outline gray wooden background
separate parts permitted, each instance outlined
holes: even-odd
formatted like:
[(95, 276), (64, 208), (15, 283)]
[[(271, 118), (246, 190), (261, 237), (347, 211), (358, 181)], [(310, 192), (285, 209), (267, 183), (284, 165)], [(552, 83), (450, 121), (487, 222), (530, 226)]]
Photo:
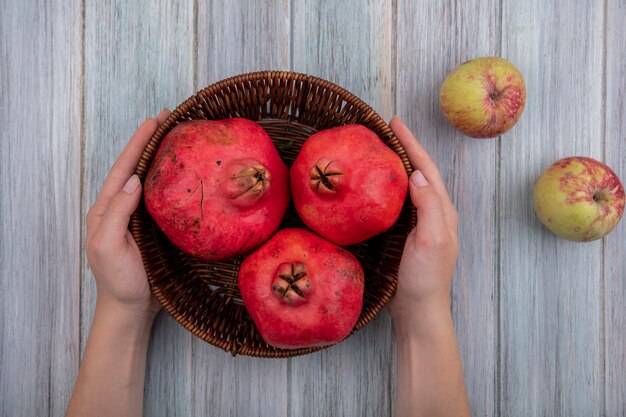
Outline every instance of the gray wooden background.
[[(624, 220), (607, 239), (582, 245), (559, 240), (540, 225), (532, 210), (532, 184), (544, 167), (562, 156), (584, 155), (605, 161), (626, 181), (626, 123), (625, 112), (626, 62), (626, 6), (623, 0), (578, 1), (512, 0), (309, 0), (190, 1), (0, 0), (0, 416), (62, 416), (69, 398), (92, 317), (96, 290), (84, 253), (84, 218), (109, 168), (137, 126), (165, 106), (172, 108), (200, 88), (233, 74), (264, 69), (289, 69), (317, 75), (342, 85), (364, 99), (388, 120), (394, 113), (403, 117), (438, 163), (461, 217), (460, 253), (453, 291), (453, 314), (463, 357), (470, 402), (475, 416), (626, 416), (626, 228)], [(361, 332), (327, 351), (291, 360), (267, 360), (233, 357), (197, 339), (163, 313), (156, 320), (149, 353), (145, 400), (146, 416), (392, 416), (394, 400), (394, 340), (389, 316), (385, 311)], [(514, 62), (527, 81), (527, 106), (519, 123), (499, 140), (476, 140), (461, 136), (446, 123), (438, 108), (438, 89), (446, 73), (462, 61), (481, 55), (500, 55)]]

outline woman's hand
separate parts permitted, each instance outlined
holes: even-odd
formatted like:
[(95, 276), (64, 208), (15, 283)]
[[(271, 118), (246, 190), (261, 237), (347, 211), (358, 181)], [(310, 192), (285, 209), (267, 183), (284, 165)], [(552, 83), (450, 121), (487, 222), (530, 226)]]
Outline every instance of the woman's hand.
[(471, 416), (464, 382), (461, 358), (450, 312), (450, 290), (458, 249), (457, 239), (458, 215), (451, 202), (436, 165), (407, 128), (397, 117), (389, 124), (404, 148), (415, 171), (410, 180), (410, 196), (417, 209), (417, 225), (407, 238), (399, 270), (397, 293), (390, 305), (396, 339), (397, 361), (397, 387), (396, 416), (401, 417)]
[(160, 308), (158, 303), (151, 294), (139, 249), (128, 229), (130, 217), (137, 207), (142, 194), (139, 179), (134, 173), (139, 158), (154, 131), (171, 113), (165, 108), (156, 119), (150, 118), (140, 126), (109, 172), (99, 196), (87, 215), (87, 239), (86, 248), (88, 260), (94, 274), (97, 286), (97, 301), (93, 319), (76, 383), (68, 408), (66, 416), (113, 416), (126, 417), (142, 415), (145, 368), (149, 339), (153, 320)]
[(417, 210), (417, 225), (408, 235), (399, 269), (397, 292), (390, 304), (390, 311), (396, 324), (417, 317), (423, 306), (449, 308), (449, 300), (452, 276), (455, 266), (458, 250), (457, 237), (458, 215), (446, 191), (443, 181), (435, 163), (400, 119), (395, 116), (389, 124), (404, 148), (411, 164), (415, 171), (410, 179), (409, 186), (410, 197)]
[(142, 194), (142, 189), (139, 179), (134, 172), (140, 156), (154, 131), (171, 113), (165, 108), (157, 117), (146, 120), (138, 129), (111, 169), (95, 202), (87, 214), (87, 226), (86, 249), (88, 260), (96, 280), (98, 303), (108, 309), (112, 308), (133, 313), (139, 318), (153, 318), (161, 307), (151, 294), (140, 251), (128, 228), (131, 214), (136, 210)]

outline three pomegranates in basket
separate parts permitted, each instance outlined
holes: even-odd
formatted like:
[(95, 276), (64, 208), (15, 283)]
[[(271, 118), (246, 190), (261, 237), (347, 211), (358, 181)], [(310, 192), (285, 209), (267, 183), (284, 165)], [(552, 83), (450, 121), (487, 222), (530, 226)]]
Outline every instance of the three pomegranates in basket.
[[(402, 209), (408, 186), (407, 174), (400, 159), (375, 133), (361, 125), (349, 125), (321, 131), (307, 139), (289, 173), (267, 133), (257, 124), (246, 119), (234, 118), (216, 121), (200, 120), (183, 122), (170, 131), (162, 141), (146, 178), (144, 200), (148, 211), (171, 242), (185, 252), (200, 259), (213, 261), (245, 254), (267, 242), (244, 260), (239, 272), (238, 282), (244, 303), (264, 340), (271, 345), (283, 348), (323, 346), (341, 341), (353, 329), (362, 308), (364, 287), (363, 271), (355, 256), (338, 246), (358, 243), (385, 231), (395, 223)], [(329, 241), (303, 229), (285, 229), (268, 239), (278, 229), (289, 203), (289, 174), (295, 208), (306, 225)]]

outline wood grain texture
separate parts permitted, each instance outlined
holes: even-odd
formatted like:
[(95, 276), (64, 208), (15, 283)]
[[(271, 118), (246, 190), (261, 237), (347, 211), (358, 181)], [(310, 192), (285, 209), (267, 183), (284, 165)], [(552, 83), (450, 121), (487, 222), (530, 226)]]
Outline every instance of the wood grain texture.
[(0, 11), (0, 416), (43, 416), (62, 415), (70, 396), (78, 367), (80, 244), (80, 212), (81, 6), (79, 1), (66, 0), (54, 2), (1, 2)]
[(389, 120), (393, 114), (393, 46), (394, 34), (392, 1), (365, 0), (358, 2), (358, 6), (329, 0), (310, 2), (302, 0), (292, 0), (292, 43), (291, 70), (311, 74), (331, 81), (351, 91), (371, 106), (384, 118)]
[[(0, 2), (0, 416), (61, 416), (67, 406), (93, 314), (96, 288), (84, 255), (84, 218), (110, 167), (138, 125), (165, 106), (173, 107), (205, 85), (238, 73), (267, 69), (290, 69), (317, 75), (342, 85), (372, 105), (387, 120), (397, 111), (436, 160), (461, 216), (461, 250), (453, 290), (453, 314), (463, 358), (470, 401), (474, 416), (626, 416), (626, 225), (623, 220), (605, 240), (579, 245), (556, 238), (537, 221), (532, 208), (532, 187), (540, 172), (557, 158), (583, 154), (606, 162), (626, 181), (625, 5), (622, 0), (558, 2), (500, 0), (460, 1), (363, 0), (349, 5), (330, 0), (194, 1), (143, 0), (139, 2), (79, 0)], [(390, 318), (385, 311), (361, 331), (336, 347), (300, 358), (280, 361), (231, 356), (197, 339), (164, 313), (155, 322), (149, 353), (145, 399), (145, 416), (391, 416), (395, 392), (395, 356)], [(438, 93), (445, 74), (464, 60), (481, 55), (502, 55), (519, 67), (527, 82), (528, 103), (518, 125), (500, 139), (479, 141), (461, 136), (449, 126), (439, 111)]]
[(600, 241), (582, 244), (566, 241), (550, 233), (536, 218), (533, 207), (533, 186), (541, 171), (559, 158), (578, 154), (602, 159), (603, 107), (602, 89), (603, 71), (603, 6), (601, 2), (547, 2), (537, 0), (523, 2), (504, 0), (502, 21), (503, 41), (502, 54), (516, 65), (525, 76), (527, 87), (527, 106), (518, 124), (502, 138), (500, 195), (501, 307), (501, 349), (500, 414), (507, 416), (600, 416), (603, 408), (602, 333), (601, 313), (602, 245)]
[(287, 70), (289, 62), (290, 36), (290, 0), (273, 0), (257, 2), (246, 0), (225, 1), (211, 0), (198, 2), (197, 23), (197, 67), (196, 88), (201, 89), (212, 83), (236, 74), (265, 70)]
[[(260, 2), (239, 0), (226, 2), (218, 1), (198, 2), (197, 21), (197, 55), (196, 90), (224, 78), (241, 73), (269, 69), (287, 69), (289, 64), (289, 4), (288, 0)], [(239, 416), (287, 416), (288, 393), (287, 384), (287, 360), (270, 360), (242, 357), (234, 357), (194, 337), (192, 343), (193, 361), (192, 378), (194, 382), (192, 395), (193, 403), (192, 415)]]
[(446, 74), (461, 63), (474, 57), (499, 54), (500, 42), (499, 1), (486, 1), (416, 2), (408, 0), (399, 0), (397, 15), (397, 74), (396, 99), (397, 111), (436, 162), (459, 214), (459, 257), (453, 283), (452, 300), (452, 312), (462, 356), (471, 409), (476, 416), (491, 416), (495, 414), (495, 402), (497, 310), (497, 221), (498, 139), (478, 140), (463, 136), (452, 128), (441, 113), (439, 103), (439, 91)]
[[(136, 129), (146, 118), (155, 116), (165, 106), (172, 108), (193, 93), (193, 4), (189, 2), (173, 2), (165, 0), (150, 0), (139, 3), (120, 1), (87, 1), (85, 7), (85, 109), (84, 184), (83, 195), (85, 211), (93, 203), (111, 166)], [(191, 416), (189, 397), (192, 381), (190, 377), (191, 357), (191, 334), (182, 331), (175, 321), (161, 313), (154, 328), (148, 358), (145, 393), (145, 416)], [(95, 283), (89, 269), (83, 270), (82, 298), (82, 325), (81, 348), (84, 346), (93, 314), (96, 292)]]
[[(392, 65), (393, 13), (391, 1), (360, 1), (357, 5), (331, 0), (310, 1), (292, 0), (292, 45), (291, 68), (296, 71), (318, 76), (338, 84), (355, 94), (369, 104), (388, 121), (392, 114)], [(389, 316), (385, 311), (361, 331), (338, 345), (318, 353), (291, 360), (288, 385), (289, 396), (289, 416), (390, 416), (394, 399), (392, 376), (395, 370), (393, 360), (394, 352), (393, 335)]]
[[(623, 218), (614, 231), (605, 239), (604, 254), (604, 291), (605, 309), (604, 314), (605, 342), (605, 372), (606, 416), (626, 416), (626, 410), (626, 222)], [(606, 66), (605, 96), (606, 100), (605, 117), (605, 163), (613, 169), (621, 180), (626, 186), (626, 56), (624, 48), (626, 44), (626, 32), (623, 27), (626, 20), (626, 4), (619, 0), (608, 0), (606, 16)]]
[(388, 312), (384, 310), (362, 330), (335, 346), (320, 352), (296, 359), (290, 359), (289, 386), (289, 416), (391, 416), (395, 397), (392, 374), (395, 374), (394, 351), (394, 343), (391, 322)]

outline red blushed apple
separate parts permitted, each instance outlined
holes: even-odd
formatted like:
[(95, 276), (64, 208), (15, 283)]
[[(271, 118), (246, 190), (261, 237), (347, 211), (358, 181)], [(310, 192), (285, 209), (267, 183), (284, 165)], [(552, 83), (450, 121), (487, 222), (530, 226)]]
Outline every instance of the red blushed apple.
[(460, 65), (448, 74), (442, 85), (440, 92), (440, 103), (442, 111), (449, 122), (457, 129), (466, 135), (476, 138), (491, 138), (501, 135), (513, 127), (521, 115), (524, 108), (526, 96), (525, 83), (521, 73), (507, 60), (497, 57), (481, 57), (466, 62)]
[(599, 239), (608, 234), (617, 224), (623, 215), (625, 200), (624, 189), (617, 175), (606, 165), (593, 159), (585, 157), (570, 157), (556, 161), (542, 173), (536, 183), (534, 191), (534, 199), (535, 211), (540, 221), (555, 234), (564, 238), (575, 241), (589, 241)]

